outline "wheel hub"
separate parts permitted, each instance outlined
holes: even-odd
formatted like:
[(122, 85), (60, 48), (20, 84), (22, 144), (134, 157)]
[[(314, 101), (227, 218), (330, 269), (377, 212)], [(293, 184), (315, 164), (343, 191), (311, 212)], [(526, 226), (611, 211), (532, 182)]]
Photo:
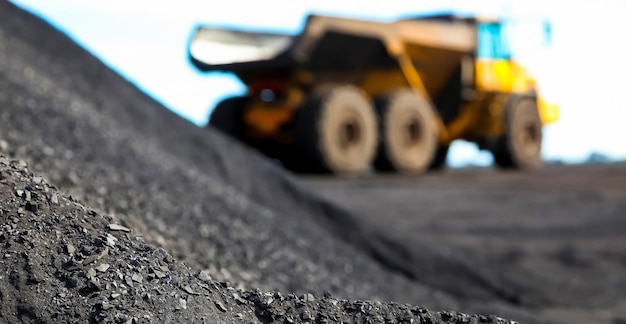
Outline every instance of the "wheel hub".
[(531, 153), (535, 151), (540, 147), (540, 143), (541, 139), (540, 130), (536, 124), (530, 121), (529, 121), (523, 125), (519, 133), (518, 138), (519, 142), (520, 142), (527, 152)]
[(355, 146), (361, 141), (362, 135), (362, 131), (361, 126), (356, 119), (350, 118), (343, 122), (340, 127), (339, 141), (342, 148), (347, 149)]
[(412, 118), (406, 125), (403, 130), (403, 142), (406, 147), (415, 146), (421, 141), (423, 136), (421, 124), (417, 118)]

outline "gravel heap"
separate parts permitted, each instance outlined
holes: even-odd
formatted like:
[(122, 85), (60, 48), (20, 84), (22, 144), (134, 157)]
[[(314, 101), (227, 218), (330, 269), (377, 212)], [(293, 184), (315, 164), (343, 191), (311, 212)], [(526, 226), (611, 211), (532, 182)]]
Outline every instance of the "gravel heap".
[[(2, 300), (15, 300), (14, 309), (5, 314), (33, 314), (48, 321), (57, 321), (51, 316), (62, 308), (48, 305), (51, 298), (69, 298), (74, 295), (63, 290), (76, 281), (80, 296), (89, 299), (93, 294), (108, 297), (125, 289), (141, 296), (129, 303), (143, 302), (154, 306), (151, 316), (174, 314), (182, 299), (192, 308), (185, 286), (196, 292), (213, 287), (188, 273), (202, 273), (220, 283), (214, 289), (257, 289), (302, 295), (331, 293), (340, 298), (419, 304), (432, 309), (481, 310), (493, 311), (506, 308), (515, 301), (506, 284), (495, 281), (462, 257), (424, 246), (419, 257), (403, 255), (401, 244), (329, 203), (317, 198), (287, 174), (259, 155), (210, 130), (201, 129), (180, 118), (127, 82), (50, 25), (7, 2), (0, 3), (0, 151), (11, 157), (28, 161), (30, 168), (71, 197), (73, 204), (90, 206), (91, 215), (85, 206), (82, 214), (71, 212), (80, 228), (64, 225), (60, 210), (56, 231), (49, 237), (37, 228), (25, 228), (32, 236), (28, 244), (50, 250), (37, 252), (46, 259), (17, 267), (21, 279), (2, 291)], [(402, 306), (360, 302), (350, 303), (342, 301), (328, 310), (354, 307), (376, 322), (379, 316), (397, 316)], [(303, 315), (294, 296), (273, 297), (277, 310), (286, 314), (316, 318), (315, 307), (322, 310), (325, 300), (312, 302), (308, 315)], [(38, 289), (39, 285), (30, 285), (28, 268), (36, 265), (51, 280), (41, 280), (47, 285), (54, 283), (59, 290), (52, 295), (25, 294), (26, 288)], [(162, 283), (165, 268), (179, 267), (180, 273), (171, 276), (174, 287), (161, 299), (170, 306), (155, 306), (158, 293), (153, 289)], [(25, 199), (26, 193), (2, 195), (7, 204)], [(117, 238), (115, 246), (126, 253), (113, 256), (107, 233)], [(257, 292), (238, 295), (257, 304), (263, 294)], [(111, 220), (133, 232), (111, 231), (107, 223)], [(75, 316), (94, 317), (92, 303)], [(258, 308), (253, 311), (263, 322), (268, 318)], [(97, 269), (104, 263), (112, 267), (103, 272)], [(43, 215), (47, 205), (43, 203), (36, 215)], [(84, 265), (84, 260), (101, 257), (96, 262)], [(90, 227), (95, 231), (90, 236), (83, 229)], [(76, 264), (66, 269), (62, 266), (70, 261)], [(68, 250), (68, 244), (75, 248), (73, 257)], [(132, 313), (126, 316), (141, 318), (140, 313)], [(65, 232), (74, 227), (76, 236)], [(206, 318), (214, 316), (207, 307)], [(70, 305), (81, 307), (75, 299)]]

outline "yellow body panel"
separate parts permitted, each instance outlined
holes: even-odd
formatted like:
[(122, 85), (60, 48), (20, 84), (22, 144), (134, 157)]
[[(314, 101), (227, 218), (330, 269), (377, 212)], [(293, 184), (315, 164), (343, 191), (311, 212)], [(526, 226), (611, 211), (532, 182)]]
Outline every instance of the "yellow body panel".
[(521, 94), (534, 92), (537, 96), (537, 103), (539, 111), (543, 124), (547, 124), (552, 123), (558, 120), (560, 116), (560, 109), (558, 105), (546, 101), (539, 92), (536, 80), (529, 74), (525, 68), (513, 60), (478, 59), (475, 63), (476, 79), (476, 87), (479, 91), (511, 93), (519, 93)]
[(408, 87), (407, 81), (402, 71), (393, 69), (391, 70), (375, 70), (366, 74), (362, 82), (361, 87), (369, 96), (373, 98), (377, 96), (388, 92), (394, 89)]
[(544, 124), (548, 124), (556, 122), (560, 117), (560, 109), (559, 105), (545, 101), (543, 97), (538, 96), (537, 101), (538, 99), (538, 107), (541, 119)]
[(449, 145), (453, 140), (465, 138), (468, 135), (482, 137), (494, 137), (502, 134), (504, 130), (502, 122), (505, 109), (504, 109), (510, 97), (510, 93), (493, 92), (489, 93), (482, 93), (475, 100), (469, 101), (466, 105), (462, 107), (458, 116), (450, 124), (445, 127), (445, 131), (440, 134), (440, 144)]
[(475, 63), (476, 79), (476, 86), (477, 90), (487, 92), (525, 93), (528, 93), (536, 89), (536, 81), (523, 67), (516, 62), (511, 60), (481, 59), (477, 59)]

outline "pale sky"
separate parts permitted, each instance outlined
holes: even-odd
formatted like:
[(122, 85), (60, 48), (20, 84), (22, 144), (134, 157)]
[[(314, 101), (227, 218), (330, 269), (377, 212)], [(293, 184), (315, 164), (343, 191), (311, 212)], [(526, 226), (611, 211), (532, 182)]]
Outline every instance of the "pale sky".
[[(77, 0), (12, 0), (17, 4), (43, 16), (143, 90), (183, 117), (198, 125), (206, 123), (210, 108), (223, 97), (242, 93), (244, 88), (235, 78), (227, 74), (200, 74), (187, 61), (187, 45), (193, 29), (199, 23), (240, 28), (252, 28), (297, 33), (301, 28), (307, 12), (323, 13), (369, 19), (389, 20), (417, 13), (452, 10), (458, 13), (477, 13), (485, 16), (535, 18), (548, 18), (552, 23), (553, 37), (552, 46), (522, 59), (538, 79), (542, 90), (547, 98), (561, 105), (561, 121), (544, 129), (544, 158), (581, 162), (592, 152), (600, 152), (617, 159), (626, 159), (626, 109), (623, 98), (626, 69), (626, 49), (618, 33), (626, 29), (623, 17), (626, 2), (618, 0), (541, 0), (516, 1), (494, 0), (442, 0), (422, 1), (388, 0), (382, 2), (378, 0), (270, 0), (262, 1), (244, 0), (212, 1), (190, 0), (166, 1), (142, 0), (115, 0), (99, 1)], [(487, 164), (492, 160), (488, 153), (477, 151), (473, 146), (459, 143), (450, 152), (450, 164), (458, 166), (468, 163)]]

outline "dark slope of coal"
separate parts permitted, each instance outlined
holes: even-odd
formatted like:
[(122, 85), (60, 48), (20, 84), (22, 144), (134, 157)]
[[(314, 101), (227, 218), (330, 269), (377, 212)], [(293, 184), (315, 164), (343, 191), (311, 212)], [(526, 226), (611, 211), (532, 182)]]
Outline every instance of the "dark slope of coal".
[(147, 241), (164, 247), (177, 258), (195, 269), (206, 269), (214, 278), (241, 286), (300, 293), (329, 291), (341, 297), (377, 299), (421, 304), (440, 309), (460, 309), (473, 302), (483, 305), (493, 305), (494, 310), (515, 306), (515, 293), (505, 283), (494, 281), (486, 269), (479, 269), (468, 260), (442, 252), (425, 244), (404, 255), (401, 244), (354, 220), (351, 216), (312, 196), (268, 161), (213, 132), (199, 129), (168, 111), (114, 73), (47, 24), (5, 2), (0, 2), (0, 147), (3, 151), (28, 160), (33, 168), (78, 199), (113, 214), (126, 225), (140, 230)]
[[(290, 198), (280, 186), (283, 176), (264, 160), (215, 134), (198, 129), (172, 114), (130, 85), (60, 34), (33, 17), (18, 11), (3, 3), (6, 8), (2, 8), (0, 99), (2, 124), (2, 138), (6, 139), (8, 150), (31, 161), (33, 169), (40, 170), (55, 183), (68, 190), (77, 198), (109, 210), (129, 225), (142, 228), (147, 240), (160, 243), (181, 260), (194, 267), (207, 269), (218, 279), (264, 288), (298, 292), (308, 289), (321, 289), (358, 297), (376, 297), (381, 274), (389, 282), (405, 283), (400, 276), (388, 275), (366, 256), (332, 236), (314, 222), (312, 212), (302, 208), (286, 208)], [(427, 289), (416, 286), (410, 293), (418, 299), (431, 299)], [(345, 263), (348, 255), (352, 262)]]
[(116, 223), (112, 217), (77, 202), (60, 192), (43, 178), (32, 174), (25, 162), (0, 156), (0, 306), (0, 323), (267, 323), (271, 322), (282, 323), (306, 322), (433, 323), (452, 321), (466, 323), (505, 323), (497, 317), (472, 316), (451, 312), (432, 313), (422, 308), (405, 305), (338, 300), (328, 295), (321, 298), (308, 294), (301, 296), (245, 291), (227, 287), (215, 282), (204, 272), (194, 274), (188, 267), (176, 261), (162, 249), (145, 243), (141, 233)]

